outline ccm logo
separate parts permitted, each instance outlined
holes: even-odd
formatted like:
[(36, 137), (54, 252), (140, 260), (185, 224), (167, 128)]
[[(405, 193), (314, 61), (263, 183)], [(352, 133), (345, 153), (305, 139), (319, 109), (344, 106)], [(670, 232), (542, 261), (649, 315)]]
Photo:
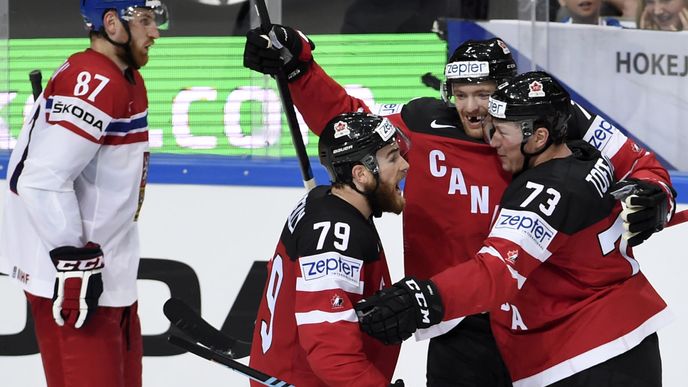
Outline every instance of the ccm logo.
[(96, 269), (104, 267), (103, 256), (97, 257), (85, 260), (58, 260), (56, 267), (58, 271), (83, 271)]
[(430, 323), (429, 314), (430, 314), (428, 305), (426, 300), (419, 286), (415, 280), (409, 278), (405, 283), (410, 289), (414, 290), (414, 294), (416, 301), (419, 306), (422, 317), (422, 322), (428, 324)]

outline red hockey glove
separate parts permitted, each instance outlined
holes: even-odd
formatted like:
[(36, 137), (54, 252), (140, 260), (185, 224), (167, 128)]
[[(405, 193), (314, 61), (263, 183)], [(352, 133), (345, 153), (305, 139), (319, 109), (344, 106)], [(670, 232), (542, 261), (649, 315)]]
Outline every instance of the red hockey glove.
[(627, 240), (629, 246), (635, 246), (640, 244), (650, 237), (654, 232), (661, 231), (674, 214), (676, 194), (672, 187), (649, 181), (631, 178), (617, 182), (611, 189), (611, 194), (622, 202), (622, 215), (625, 231), (623, 238)]
[(372, 296), (357, 303), (355, 307), (361, 329), (368, 334), (386, 344), (394, 344), (399, 343), (408, 338), (419, 328), (427, 328), (440, 322), (444, 314), (444, 310), (439, 293), (433, 282), (429, 280), (417, 280), (411, 277), (406, 277), (391, 287), (378, 291)]
[(98, 305), (98, 300), (103, 290), (101, 271), (104, 266), (103, 253), (99, 245), (89, 241), (82, 249), (71, 246), (62, 246), (50, 251), (50, 256), (57, 270), (53, 298), (53, 318), (60, 327), (66, 323), (77, 328), (82, 327), (90, 314), (94, 313)]
[(260, 28), (253, 29), (248, 32), (244, 52), (244, 67), (251, 69), (264, 74), (273, 75), (277, 74), (279, 70), (283, 68), (288, 80), (293, 81), (305, 74), (313, 60), (312, 53), (316, 45), (302, 33), (287, 26), (274, 25), (268, 35), (264, 34)]

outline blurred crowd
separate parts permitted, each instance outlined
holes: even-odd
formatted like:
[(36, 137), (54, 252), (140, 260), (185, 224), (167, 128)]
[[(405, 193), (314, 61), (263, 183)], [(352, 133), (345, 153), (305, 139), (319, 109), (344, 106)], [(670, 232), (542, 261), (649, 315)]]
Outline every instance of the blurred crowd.
[(345, 13), (341, 33), (393, 32), (416, 32), (427, 31), (432, 22), (439, 17), (485, 20), (490, 19), (510, 19), (533, 20), (579, 24), (589, 24), (642, 29), (672, 31), (681, 31), (688, 28), (688, 0), (491, 0), (396, 0), (394, 10), (390, 11), (386, 0), (354, 0)]

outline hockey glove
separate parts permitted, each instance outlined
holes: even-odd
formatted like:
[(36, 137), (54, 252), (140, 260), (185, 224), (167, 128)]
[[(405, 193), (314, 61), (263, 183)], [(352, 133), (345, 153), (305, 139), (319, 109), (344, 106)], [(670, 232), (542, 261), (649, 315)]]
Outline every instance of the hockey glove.
[(402, 379), (398, 379), (393, 383), (388, 386), (390, 387), (405, 387), (405, 385)]
[(104, 266), (103, 253), (99, 245), (89, 241), (82, 249), (71, 246), (62, 246), (50, 251), (50, 257), (57, 270), (53, 298), (53, 318), (59, 326), (64, 326), (65, 322), (69, 325), (79, 328), (83, 326), (89, 316), (94, 312), (98, 305), (98, 300), (103, 290), (101, 270)]
[(661, 231), (673, 215), (675, 208), (675, 198), (676, 194), (673, 188), (653, 182), (630, 178), (617, 182), (611, 190), (611, 194), (621, 201), (625, 232), (623, 238), (627, 240), (629, 246), (635, 246), (640, 244), (650, 237), (654, 232)]
[(287, 26), (273, 25), (269, 34), (265, 35), (259, 27), (248, 31), (244, 52), (244, 67), (251, 69), (264, 74), (275, 75), (283, 68), (288, 81), (293, 81), (305, 74), (313, 60), (312, 53), (316, 45), (302, 33)]
[(394, 344), (399, 343), (408, 338), (419, 328), (427, 328), (440, 322), (445, 312), (438, 292), (433, 282), (429, 280), (417, 280), (411, 277), (406, 277), (391, 287), (383, 289), (356, 304), (355, 308), (361, 328), (364, 332), (386, 344)]

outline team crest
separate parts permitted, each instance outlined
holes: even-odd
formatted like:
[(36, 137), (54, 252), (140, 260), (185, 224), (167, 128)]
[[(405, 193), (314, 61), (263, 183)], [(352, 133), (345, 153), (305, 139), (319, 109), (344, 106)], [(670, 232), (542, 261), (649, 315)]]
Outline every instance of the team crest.
[(350, 130), (347, 123), (343, 121), (339, 121), (334, 124), (334, 138), (339, 138), (344, 136), (348, 136), (350, 134)]
[(331, 299), (331, 305), (333, 309), (337, 309), (342, 308), (344, 303), (344, 299), (338, 295), (336, 293)]
[(497, 43), (502, 49), (504, 54), (510, 54), (510, 51), (508, 47), (502, 40), (498, 39), (497, 42)]
[(545, 96), (545, 92), (543, 90), (543, 86), (541, 82), (537, 81), (534, 81), (530, 83), (529, 88), (529, 92), (528, 97), (543, 97)]
[(507, 252), (507, 261), (512, 264), (516, 264), (515, 263), (518, 257), (518, 250), (512, 250)]

